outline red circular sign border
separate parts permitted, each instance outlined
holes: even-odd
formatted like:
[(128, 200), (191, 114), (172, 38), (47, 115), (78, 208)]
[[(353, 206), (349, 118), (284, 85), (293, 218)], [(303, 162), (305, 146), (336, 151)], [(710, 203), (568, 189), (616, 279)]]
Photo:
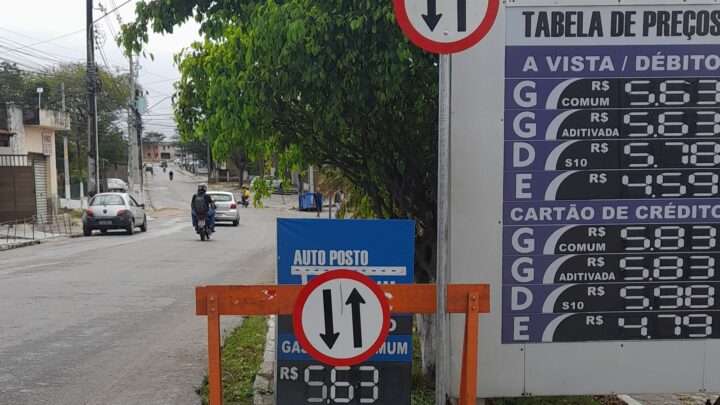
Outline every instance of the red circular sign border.
[[(339, 269), (327, 272), (320, 275), (311, 280), (300, 292), (295, 303), (293, 311), (293, 327), (295, 334), (303, 349), (315, 359), (326, 364), (338, 367), (351, 366), (365, 361), (372, 357), (380, 348), (386, 339), (389, 332), (390, 320), (390, 313), (389, 304), (384, 293), (372, 279), (355, 271), (344, 269)], [(302, 327), (302, 310), (310, 294), (323, 283), (340, 278), (347, 278), (361, 283), (373, 291), (380, 301), (383, 313), (383, 323), (381, 332), (376, 342), (360, 355), (349, 358), (340, 359), (328, 356), (320, 352), (314, 348), (307, 338)]]
[(488, 0), (488, 9), (481, 23), (475, 31), (468, 36), (458, 41), (445, 43), (431, 40), (425, 37), (416, 30), (411, 23), (408, 17), (405, 5), (405, 0), (393, 0), (396, 19), (403, 32), (414, 44), (421, 48), (433, 53), (444, 54), (449, 54), (461, 52), (471, 47), (480, 41), (489, 33), (497, 18), (500, 5), (500, 0)]

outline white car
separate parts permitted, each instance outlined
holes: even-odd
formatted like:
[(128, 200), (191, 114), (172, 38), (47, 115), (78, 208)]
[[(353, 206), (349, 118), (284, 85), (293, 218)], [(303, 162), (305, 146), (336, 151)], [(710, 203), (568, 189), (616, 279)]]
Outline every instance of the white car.
[(133, 197), (126, 193), (113, 192), (96, 194), (90, 201), (89, 205), (82, 218), (84, 236), (91, 236), (93, 230), (99, 230), (103, 233), (113, 229), (121, 229), (126, 231), (130, 235), (134, 234), (136, 226), (143, 232), (147, 231), (147, 218), (144, 210), (145, 204), (138, 204)]
[(215, 220), (217, 222), (232, 222), (233, 226), (238, 226), (240, 219), (238, 207), (238, 203), (233, 193), (221, 191), (208, 191), (207, 193), (215, 203), (217, 206)]
[[(281, 190), (283, 186), (283, 180), (275, 176), (268, 175), (264, 176), (267, 186), (270, 190), (270, 191)], [(260, 180), (260, 176), (255, 176), (251, 181), (250, 187), (254, 189), (255, 182)]]

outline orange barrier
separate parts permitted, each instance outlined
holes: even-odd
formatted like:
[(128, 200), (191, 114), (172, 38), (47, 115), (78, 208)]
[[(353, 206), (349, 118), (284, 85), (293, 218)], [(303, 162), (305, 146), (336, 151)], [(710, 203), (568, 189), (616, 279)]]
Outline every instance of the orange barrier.
[[(196, 315), (208, 317), (208, 343), (209, 361), (208, 368), (210, 405), (222, 405), (222, 388), (220, 350), (220, 326), (219, 319), (221, 315), (291, 315), (298, 295), (304, 286), (300, 285), (254, 285), (250, 286), (196, 286)], [(489, 284), (458, 284), (447, 286), (447, 313), (465, 313), (466, 317), (460, 387), (460, 405), (475, 405), (477, 385), (478, 313), (489, 313)], [(392, 313), (413, 313), (432, 314), (436, 313), (436, 286), (432, 284), (412, 284), (408, 285), (379, 285), (387, 295)]]

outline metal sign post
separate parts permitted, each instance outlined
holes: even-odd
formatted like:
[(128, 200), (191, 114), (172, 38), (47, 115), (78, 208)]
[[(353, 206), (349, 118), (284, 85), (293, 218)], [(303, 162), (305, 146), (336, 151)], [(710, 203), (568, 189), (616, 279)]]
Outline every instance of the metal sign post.
[(446, 301), (444, 294), (450, 270), (449, 266), (450, 172), (450, 124), (451, 54), (464, 51), (482, 40), (491, 30), (499, 11), (500, 0), (477, 1), (469, 2), (465, 1), (431, 0), (425, 2), (413, 0), (394, 0), (394, 10), (398, 24), (408, 38), (417, 46), (430, 52), (440, 54), (439, 63), (438, 181), (437, 206), (437, 253), (436, 282), (439, 287), (437, 298), (436, 334), (437, 338), (436, 363), (436, 404), (443, 405), (447, 399), (448, 365), (450, 356), (448, 340), (449, 323), (444, 306)]
[(450, 91), (451, 55), (440, 55), (439, 82), (439, 126), (438, 149), (438, 190), (437, 199), (438, 203), (437, 212), (437, 258), (436, 281), (438, 286), (437, 303), (436, 334), (437, 338), (436, 361), (436, 404), (445, 404), (447, 394), (449, 351), (448, 339), (449, 327), (449, 322), (445, 306), (446, 302), (445, 291), (449, 269), (448, 261), (449, 253), (449, 204), (450, 194), (449, 190), (450, 174)]

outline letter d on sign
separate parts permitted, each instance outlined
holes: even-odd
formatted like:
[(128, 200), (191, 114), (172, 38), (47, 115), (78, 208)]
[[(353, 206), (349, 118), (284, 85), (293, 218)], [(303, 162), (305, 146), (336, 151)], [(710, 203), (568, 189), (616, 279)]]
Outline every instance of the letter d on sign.
[(513, 168), (521, 168), (526, 167), (530, 165), (534, 162), (536, 154), (533, 146), (527, 143), (523, 142), (517, 142), (513, 144)]
[(532, 305), (533, 297), (532, 291), (526, 287), (516, 286), (511, 287), (511, 310), (516, 311), (520, 311), (524, 310), (528, 308)]

